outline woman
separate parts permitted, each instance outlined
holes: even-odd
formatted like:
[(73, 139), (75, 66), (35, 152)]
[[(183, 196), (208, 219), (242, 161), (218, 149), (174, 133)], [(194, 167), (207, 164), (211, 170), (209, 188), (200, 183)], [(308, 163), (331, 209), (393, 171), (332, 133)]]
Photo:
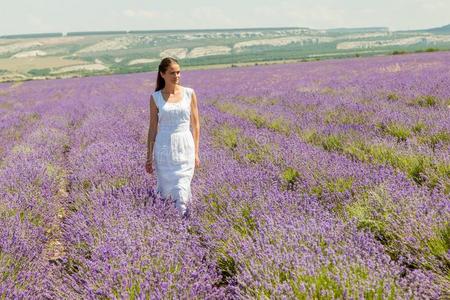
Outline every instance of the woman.
[[(180, 86), (180, 67), (176, 59), (168, 57), (161, 60), (159, 66), (155, 92), (150, 97), (150, 124), (148, 134), (146, 170), (149, 174), (153, 174), (153, 162), (155, 166), (157, 181), (157, 191), (165, 198), (171, 197), (175, 201), (175, 205), (183, 216), (187, 216), (187, 205), (191, 199), (191, 182), (194, 172), (194, 168), (200, 167), (199, 150), (200, 127), (196, 96), (193, 89)], [(193, 133), (189, 130), (192, 125)]]

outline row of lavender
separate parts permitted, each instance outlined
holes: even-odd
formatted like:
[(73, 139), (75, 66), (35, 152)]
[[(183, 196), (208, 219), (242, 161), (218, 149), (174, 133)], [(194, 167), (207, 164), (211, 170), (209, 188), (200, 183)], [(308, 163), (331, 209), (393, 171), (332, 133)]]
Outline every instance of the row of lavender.
[[(72, 193), (68, 210), (75, 212), (66, 220), (65, 243), (68, 253), (64, 260), (64, 268), (72, 282), (61, 291), (64, 295), (122, 297), (128, 297), (138, 294), (185, 296), (219, 296), (225, 287), (239, 286), (234, 292), (229, 291), (227, 295), (292, 295), (298, 286), (298, 295), (310, 296), (319, 293), (323, 296), (360, 295), (393, 294), (399, 296), (410, 290), (427, 294), (430, 290), (423, 291), (413, 285), (419, 272), (410, 273), (398, 266), (386, 267), (391, 261), (372, 237), (360, 233), (355, 236), (356, 227), (351, 225), (347, 227), (331, 215), (313, 199), (305, 202), (303, 209), (295, 209), (291, 220), (300, 220), (313, 213), (313, 223), (299, 233), (298, 239), (304, 242), (305, 259), (315, 255), (323, 255), (336, 247), (337, 256), (327, 255), (325, 262), (318, 260), (303, 267), (309, 274), (300, 273), (300, 264), (308, 261), (297, 261), (297, 265), (287, 268), (288, 263), (281, 254), (277, 263), (280, 270), (262, 263), (268, 258), (258, 258), (259, 267), (275, 270), (269, 278), (247, 278), (249, 269), (237, 270), (254, 257), (254, 253), (240, 253), (237, 249), (255, 241), (248, 237), (266, 231), (270, 235), (275, 228), (257, 228), (251, 224), (262, 221), (253, 216), (262, 216), (264, 209), (275, 205), (285, 192), (275, 179), (278, 171), (268, 176), (267, 167), (259, 172), (246, 165), (231, 167), (228, 171), (235, 176), (235, 205), (228, 207), (226, 214), (221, 207), (227, 203), (228, 195), (223, 183), (229, 176), (218, 176), (217, 171), (226, 159), (232, 161), (232, 157), (222, 154), (210, 145), (205, 145), (207, 167), (211, 175), (203, 177), (206, 184), (197, 183), (199, 196), (206, 195), (206, 207), (196, 211), (207, 212), (199, 217), (200, 225), (192, 227), (200, 231), (197, 236), (188, 236), (189, 243), (199, 238), (211, 241), (195, 251), (202, 253), (201, 265), (211, 263), (210, 272), (200, 272), (205, 281), (198, 280), (198, 257), (193, 260), (195, 265), (186, 264), (186, 250), (194, 246), (181, 242), (182, 255), (178, 257), (176, 247), (158, 243), (147, 244), (150, 237), (156, 241), (166, 239), (170, 244), (184, 238), (170, 234), (168, 227), (163, 228), (163, 238), (148, 228), (149, 224), (155, 224), (155, 207), (147, 211), (139, 210), (148, 194), (142, 187), (152, 185), (135, 176), (135, 170), (139, 169), (139, 153), (144, 145), (141, 135), (132, 133), (144, 129), (145, 125), (139, 117), (143, 113), (138, 109), (128, 108), (119, 102), (126, 97), (116, 93), (117, 100), (112, 106), (110, 97), (89, 98), (88, 116), (77, 130), (70, 158)], [(220, 124), (225, 122), (239, 124), (238, 120), (233, 121), (227, 120), (204, 107), (206, 119), (215, 120)], [(276, 229), (285, 230), (283, 223), (289, 215), (289, 210), (277, 215)], [(215, 125), (211, 124), (205, 130), (205, 140), (214, 140)], [(343, 230), (328, 236), (324, 228), (317, 225), (324, 223), (325, 228), (341, 226)], [(288, 193), (285, 204), (297, 205), (303, 200)], [(289, 236), (284, 231), (284, 237), (273, 247), (275, 251)], [(422, 287), (435, 287), (426, 276)], [(293, 258), (297, 257), (299, 248), (288, 249)], [(201, 232), (202, 228), (215, 227), (213, 232)], [(297, 223), (290, 231), (297, 233), (300, 229)], [(336, 245), (346, 236), (348, 240), (344, 245)], [(336, 276), (338, 281), (327, 282), (331, 276)], [(281, 273), (281, 282), (273, 282), (273, 275), (278, 279)], [(274, 216), (269, 213), (270, 224), (274, 223)], [(370, 250), (356, 250), (369, 245)], [(366, 253), (379, 253), (374, 258)], [(249, 183), (248, 190), (244, 187), (245, 181)], [(320, 230), (312, 235), (312, 228)], [(301, 290), (306, 281), (311, 283)], [(180, 222), (172, 219), (170, 225)], [(263, 251), (269, 245), (261, 244)], [(284, 282), (288, 280), (294, 280), (290, 285)], [(254, 198), (263, 201), (258, 205)], [(402, 273), (405, 278), (403, 283), (400, 279)], [(356, 282), (347, 288), (348, 282)], [(264, 274), (260, 271), (253, 270), (257, 274)], [(372, 278), (367, 274), (378, 274)], [(243, 122), (241, 128), (248, 128)], [(264, 185), (272, 188), (264, 190)], [(319, 283), (317, 289), (311, 287)], [(196, 290), (189, 287), (197, 285)], [(210, 290), (203, 289), (212, 285)], [(192, 272), (197, 277), (191, 278)]]
[[(212, 263), (220, 270), (222, 285), (238, 286), (237, 293), (245, 296), (286, 294), (291, 296), (295, 293), (306, 296), (316, 295), (322, 293), (331, 297), (342, 295), (360, 296), (359, 292), (369, 297), (378, 293), (385, 295), (392, 293), (398, 297), (412, 290), (421, 295), (433, 295), (433, 291), (437, 289), (433, 274), (417, 270), (411, 273), (405, 265), (414, 261), (415, 257), (409, 260), (400, 255), (396, 259), (405, 259), (405, 263), (393, 263), (382, 248), (366, 250), (361, 253), (355, 251), (364, 245), (381, 246), (372, 236), (364, 238), (364, 233), (356, 234), (358, 242), (351, 239), (357, 227), (351, 223), (344, 223), (335, 217), (313, 197), (308, 201), (296, 195), (297, 188), (291, 188), (291, 192), (284, 190), (285, 181), (279, 180), (283, 170), (276, 164), (272, 166), (264, 164), (264, 153), (260, 160), (250, 159), (250, 162), (258, 162), (255, 169), (238, 158), (254, 158), (250, 154), (258, 153), (258, 149), (242, 149), (231, 155), (221, 154), (211, 143), (205, 145), (205, 171), (204, 182), (196, 182), (198, 199), (204, 199), (199, 204), (207, 206), (196, 210), (202, 212), (197, 220), (203, 225), (198, 228), (206, 228), (210, 231), (200, 233), (202, 238), (211, 241), (207, 248), (211, 251)], [(90, 148), (92, 141), (100, 142), (101, 148), (93, 147), (96, 151), (94, 155), (84, 153), (73, 161), (83, 161), (83, 169), (73, 173), (89, 172), (78, 179), (78, 185), (84, 189), (104, 191), (108, 186), (128, 190), (129, 185), (134, 186), (132, 172), (114, 167), (119, 164), (123, 168), (127, 165), (122, 162), (135, 150), (144, 147), (144, 140), (140, 140), (140, 147), (136, 143), (140, 135), (135, 135), (130, 139), (131, 129), (138, 128), (145, 132), (145, 124), (139, 119), (140, 111), (122, 107), (119, 112), (107, 113), (110, 100), (101, 106), (101, 112), (92, 114), (92, 123), (86, 125), (86, 133), (79, 135), (80, 144)], [(313, 224), (297, 237), (304, 242), (303, 250), (312, 251), (305, 258), (326, 253), (328, 259), (335, 263), (340, 262), (339, 267), (330, 262), (317, 259), (316, 264), (301, 267), (285, 261), (281, 252), (277, 267), (263, 263), (267, 258), (253, 262), (256, 253), (243, 253), (238, 251), (248, 243), (253, 244), (255, 236), (267, 230), (270, 238), (273, 228), (266, 229), (267, 224), (275, 224), (285, 230), (283, 223), (289, 216), (289, 210), (279, 214), (277, 223), (273, 219), (271, 207), (278, 203), (282, 205), (292, 203), (297, 204), (305, 202), (303, 209), (294, 211), (293, 220), (301, 220), (301, 215), (306, 215), (310, 206), (316, 213)], [(320, 178), (318, 182), (305, 183), (306, 186), (327, 186), (333, 176), (340, 178), (336, 170), (351, 170), (355, 167), (348, 161), (343, 161), (338, 167), (339, 157), (328, 158), (328, 153), (323, 152), (321, 157), (314, 148), (307, 148), (294, 140), (286, 141), (269, 131), (262, 132), (250, 123), (234, 119), (230, 119), (207, 106), (203, 106), (205, 121), (205, 141), (214, 141), (218, 136), (219, 146), (227, 137), (221, 136), (224, 129), (213, 124), (227, 124), (246, 132), (245, 146), (250, 145), (252, 136), (258, 141), (252, 145), (262, 145), (262, 141), (276, 141), (275, 144), (284, 146), (285, 150), (280, 150), (278, 154), (286, 156), (279, 161), (289, 161), (290, 147), (298, 148), (300, 153), (306, 153), (304, 159), (289, 162), (299, 168), (301, 161), (311, 161), (313, 165), (304, 169), (325, 169), (329, 174)], [(137, 252), (134, 264), (140, 263), (134, 272), (130, 271), (130, 256), (125, 255), (119, 258), (119, 254), (114, 251), (112, 257), (121, 261), (116, 263), (123, 268), (123, 276), (112, 283), (105, 283), (103, 278), (109, 278), (114, 271), (95, 266), (105, 258), (94, 260), (92, 252), (95, 244), (101, 242), (106, 249), (119, 247), (115, 239), (104, 241), (107, 236), (94, 238), (77, 238), (74, 248), (81, 252), (73, 254), (69, 264), (77, 269), (88, 263), (92, 266), (87, 268), (89, 275), (84, 274), (85, 278), (92, 278), (93, 267), (98, 273), (96, 281), (97, 292), (112, 295), (130, 296), (119, 292), (130, 293), (137, 293), (151, 290), (147, 281), (150, 275), (139, 276), (142, 266), (142, 257)], [(105, 195), (101, 194), (100, 200), (109, 204), (106, 211), (97, 207), (88, 206), (83, 216), (91, 214), (92, 220), (101, 218), (96, 212), (111, 219), (111, 195), (107, 195), (108, 200), (104, 200)], [(393, 181), (391, 185), (399, 185), (392, 178), (392, 170), (375, 173), (365, 186), (381, 181), (385, 177)], [(285, 232), (283, 238), (272, 248), (287, 251), (298, 259), (299, 248), (283, 249), (282, 244), (287, 241), (289, 235)], [(321, 221), (335, 220), (324, 228), (335, 228), (337, 223), (343, 227), (342, 231), (334, 232), (332, 236), (327, 236), (328, 231), (317, 225)], [(275, 271), (267, 278), (248, 277), (248, 270), (258, 274), (266, 273), (257, 270), (257, 266)], [(230, 161), (230, 167), (222, 178), (217, 171), (223, 165), (223, 161)], [(190, 289), (180, 288), (184, 283), (180, 278), (178, 282), (179, 287), (173, 287), (173, 293), (185, 293)], [(103, 227), (93, 226), (90, 222), (90, 228), (96, 232), (108, 232), (109, 238), (113, 233)], [(427, 218), (437, 223), (442, 223), (442, 218), (435, 218), (440, 209), (431, 209), (435, 213)], [(146, 184), (137, 180), (136, 187), (128, 196), (132, 200), (139, 187)], [(357, 178), (370, 171), (370, 166), (352, 175)], [(258, 218), (269, 211), (270, 221), (263, 221)], [(130, 125), (123, 128), (110, 120), (118, 120)], [(76, 228), (80, 231), (76, 224), (84, 223), (78, 220), (70, 224), (69, 228)], [(111, 128), (105, 131), (105, 126), (94, 126), (108, 121)], [(350, 240), (341, 246), (346, 231)], [(116, 141), (123, 141), (127, 147), (125, 151), (120, 151), (122, 145)], [(260, 250), (263, 254), (269, 244), (263, 243)], [(254, 271), (243, 268), (256, 263)], [(300, 230), (297, 223), (291, 231), (296, 233)], [(105, 141), (114, 140), (113, 147), (109, 147)], [(136, 154), (128, 161), (139, 162)], [(367, 253), (379, 253), (378, 257), (367, 256)], [(385, 286), (380, 279), (390, 277)], [(327, 165), (334, 165), (336, 169), (327, 170)], [(233, 198), (235, 206), (226, 204)], [(156, 282), (168, 283), (160, 277)], [(316, 234), (312, 234), (313, 228), (320, 229)], [(329, 161), (317, 166), (324, 158)], [(392, 270), (383, 264), (393, 264)], [(368, 274), (378, 274), (378, 276), (368, 278)], [(398, 181), (402, 182), (407, 179), (401, 176)], [(131, 113), (130, 117), (124, 116), (124, 112)], [(155, 257), (160, 257), (160, 253), (153, 252)], [(307, 235), (311, 235), (311, 241), (307, 242)], [(127, 123), (133, 120), (139, 120), (133, 124)], [(354, 253), (348, 259), (346, 253)], [(123, 159), (115, 160), (116, 154)], [(414, 286), (415, 282), (421, 282), (418, 287)], [(330, 254), (337, 251), (336, 258)], [(304, 273), (300, 270), (309, 270), (310, 273)], [(334, 197), (345, 201), (345, 197)], [(119, 227), (125, 222), (117, 222)], [(357, 282), (349, 287), (349, 282)], [(363, 266), (357, 263), (364, 260)], [(233, 160), (238, 163), (232, 167)], [(122, 205), (121, 211), (127, 211)], [(139, 164), (130, 169), (135, 170)], [(419, 198), (413, 205), (423, 199)], [(131, 82), (126, 86), (134, 86)], [(272, 244), (276, 241), (272, 236)], [(242, 142), (237, 138), (236, 143)], [(228, 179), (232, 176), (235, 181)], [(286, 202), (279, 200), (285, 198)]]
[(67, 170), (65, 164), (65, 154), (70, 147), (70, 136), (71, 126), (81, 115), (75, 112), (73, 107), (64, 103), (52, 104), (56, 97), (55, 90), (46, 88), (44, 84), (34, 84), (21, 89), (14, 85), (9, 87), (3, 84), (0, 94), (1, 119), (0, 126), (0, 133), (2, 140), (0, 179), (0, 275), (0, 298), (31, 298), (38, 294), (45, 295), (54, 285), (54, 281), (48, 276), (53, 269), (49, 262), (59, 250), (58, 237), (61, 233), (59, 226), (60, 220), (63, 216), (63, 203), (68, 194)]
[[(440, 279), (444, 290), (448, 290), (450, 234), (448, 190), (442, 187), (449, 183), (448, 140), (443, 139), (431, 159), (439, 158), (445, 167), (439, 179), (443, 184), (436, 189), (428, 189), (429, 186), (418, 184), (414, 177), (397, 172), (397, 166), (361, 163), (357, 160), (353, 162), (339, 151), (328, 153), (321, 151), (310, 156), (304, 142), (311, 142), (295, 135), (286, 134), (286, 130), (276, 122), (266, 122), (263, 116), (276, 114), (278, 119), (290, 118), (287, 107), (291, 108), (318, 97), (314, 94), (295, 97), (286, 96), (293, 92), (290, 88), (308, 84), (297, 79), (293, 74), (309, 74), (304, 65), (288, 65), (282, 67), (276, 66), (257, 73), (251, 68), (245, 72), (226, 77), (219, 70), (217, 76), (222, 78), (219, 89), (226, 87), (231, 92), (213, 91), (205, 97), (216, 107), (223, 113), (240, 117), (229, 122), (220, 121), (221, 127), (215, 134), (220, 145), (231, 150), (238, 160), (255, 164), (261, 167), (262, 163), (269, 163), (265, 170), (277, 168), (278, 176), (288, 189), (316, 196), (320, 202), (344, 220), (355, 219), (359, 228), (371, 231), (394, 260), (403, 260), (403, 264), (412, 269), (432, 270)], [(422, 86), (433, 85), (436, 97), (448, 100), (448, 87), (441, 84), (450, 74), (441, 72), (448, 66), (448, 54), (423, 58), (411, 56), (413, 66), (418, 59), (423, 64), (435, 68), (421, 73), (409, 72), (409, 78), (397, 77), (397, 92), (407, 94), (398, 87), (407, 86), (409, 81), (421, 82)], [(437, 129), (449, 135), (449, 112), (447, 107), (436, 107), (430, 108), (422, 118), (430, 122), (430, 134)], [(347, 76), (371, 76), (359, 71), (363, 68), (367, 70), (378, 68), (390, 62), (388, 58), (379, 58), (370, 65), (356, 61), (345, 63), (346, 70), (339, 70)], [(317, 107), (314, 119), (303, 118), (291, 119), (292, 123), (315, 127), (321, 109), (333, 106), (336, 99), (324, 99), (329, 103)], [(333, 63), (326, 62), (321, 66), (311, 65), (316, 71), (333, 69)], [(199, 76), (198, 82), (213, 87), (213, 80)], [(258, 107), (257, 115), (246, 109), (249, 103)], [(408, 146), (400, 143), (399, 148), (414, 153)], [(401, 105), (394, 114), (403, 114)], [(320, 81), (333, 81), (321, 75)], [(350, 89), (363, 89), (362, 86), (349, 86)], [(274, 98), (282, 103), (279, 107), (273, 102)], [(420, 106), (416, 115), (425, 113)], [(403, 59), (399, 62), (408, 65), (408, 59)], [(354, 100), (343, 97), (343, 102)], [(362, 134), (371, 135), (366, 129)], [(381, 109), (379, 119), (384, 117)], [(423, 88), (422, 93), (428, 93), (427, 89)], [(366, 83), (366, 89), (370, 89), (370, 85)], [(231, 102), (233, 106), (223, 104)], [(328, 147), (319, 147), (329, 151)], [(241, 126), (242, 119), (246, 125)]]
[[(305, 298), (338, 298), (342, 297), (369, 298), (379, 295), (406, 298), (405, 291), (413, 291), (414, 295), (424, 297), (434, 295), (439, 275), (409, 267), (418, 257), (409, 258), (401, 245), (397, 244), (398, 256), (394, 256), (390, 249), (384, 248), (376, 236), (357, 230), (358, 223), (334, 213), (337, 205), (348, 207), (359, 205), (350, 195), (336, 190), (324, 192), (321, 198), (308, 192), (310, 187), (327, 187), (345, 176), (368, 174), (370, 169), (337, 156), (332, 157), (307, 145), (290, 140), (286, 141), (270, 132), (262, 132), (252, 125), (212, 112), (215, 122), (209, 122), (212, 133), (210, 147), (221, 146), (228, 148), (229, 128), (233, 125), (240, 130), (235, 145), (226, 156), (219, 155), (220, 151), (213, 151), (207, 162), (216, 161), (201, 193), (206, 207), (199, 210), (205, 227), (210, 228), (219, 246), (219, 259), (227, 274), (231, 272), (248, 297), (283, 296)], [(372, 175), (357, 184), (385, 186), (390, 193), (393, 186), (406, 178), (394, 177), (391, 169), (372, 170)], [(270, 152), (261, 151), (257, 160), (253, 154), (260, 151), (252, 140), (259, 135), (261, 140), (272, 141), (274, 145), (282, 146), (277, 150), (269, 146)], [(302, 172), (301, 183), (291, 182), (290, 169), (287, 165), (298, 167)], [(231, 168), (218, 172), (224, 160)], [(214, 176), (219, 180), (211, 184), (210, 178)], [(314, 176), (317, 169), (321, 169), (320, 176)], [(411, 234), (406, 227), (401, 234)], [(369, 197), (368, 206), (376, 200)], [(297, 149), (296, 155), (292, 155), (292, 149)], [(414, 188), (407, 184), (402, 184), (407, 188)], [(439, 214), (437, 210), (433, 210), (435, 215)], [(431, 223), (435, 222), (431, 216)]]
[[(27, 234), (26, 238), (33, 250), (20, 252), (10, 246), (16, 244), (18, 240), (11, 233), (21, 228), (18, 222), (6, 207), (2, 211), (2, 220), (12, 223), (4, 228), (5, 235), (12, 235), (0, 249), (6, 264), (2, 274), (1, 297), (41, 297), (79, 299), (106, 297), (111, 298), (133, 297), (146, 294), (156, 298), (185, 296), (190, 298), (207, 297), (224, 298), (226, 287), (213, 287), (220, 279), (219, 274), (207, 258), (208, 247), (189, 234), (187, 224), (183, 224), (177, 217), (175, 209), (156, 198), (151, 187), (155, 185), (143, 173), (142, 160), (145, 155), (143, 133), (148, 122), (143, 122), (148, 115), (147, 106), (138, 109), (129, 102), (140, 99), (129, 96), (129, 91), (121, 86), (119, 91), (115, 85), (121, 78), (99, 79), (86, 81), (49, 81), (37, 94), (43, 98), (50, 87), (55, 87), (64, 93), (75, 87), (79, 89), (76, 98), (64, 97), (57, 106), (45, 108), (50, 118), (60, 119), (67, 130), (66, 140), (51, 136), (39, 136), (42, 144), (31, 149), (32, 143), (27, 143), (28, 153), (45, 153), (48, 159), (62, 168), (59, 177), (64, 177), (65, 199), (56, 199), (48, 194), (44, 204), (53, 203), (31, 213), (50, 216), (33, 228), (45, 231), (58, 212), (62, 212), (63, 218), (59, 225), (62, 234), (57, 242), (65, 247), (58, 257), (49, 257), (44, 253), (51, 240), (44, 233), (39, 240), (36, 234), (21, 231), (21, 235)], [(12, 178), (4, 178), (5, 185), (23, 176), (15, 164), (5, 161)], [(5, 198), (7, 204), (18, 205), (17, 213), (32, 205)], [(20, 191), (5, 189), (8, 195), (20, 195)], [(44, 131), (53, 131), (53, 126), (43, 122)], [(40, 167), (46, 167), (46, 161), (35, 159)], [(18, 182), (17, 187), (27, 188), (26, 183)], [(9, 96), (14, 97), (14, 89), (8, 88)], [(37, 87), (38, 82), (33, 82), (26, 88)], [(40, 201), (33, 198), (29, 202)], [(79, 117), (71, 118), (72, 113)]]
[[(267, 166), (263, 168), (240, 163), (222, 150), (215, 148), (212, 143), (205, 143), (205, 170), (195, 183), (197, 199), (194, 207), (194, 218), (187, 224), (182, 224), (170, 207), (149, 204), (149, 199), (154, 199), (151, 189), (142, 189), (155, 183), (144, 179), (136, 170), (142, 170), (142, 148), (146, 148), (142, 136), (132, 132), (145, 132), (145, 123), (138, 105), (127, 106), (121, 103), (127, 96), (116, 93), (112, 110), (111, 98), (90, 99), (89, 116), (79, 128), (70, 159), (72, 171), (72, 200), (68, 208), (74, 212), (66, 221), (65, 244), (70, 251), (63, 262), (73, 281), (64, 293), (87, 297), (128, 297), (150, 295), (157, 297), (199, 297), (301, 295), (305, 296), (320, 295), (326, 297), (391, 295), (399, 297), (409, 294), (432, 295), (438, 291), (432, 275), (418, 271), (412, 272), (391, 260), (380, 245), (370, 234), (359, 232), (354, 224), (345, 224), (335, 217), (315, 199), (283, 190), (283, 184), (277, 180), (278, 170), (270, 172)], [(227, 120), (226, 116), (211, 111), (211, 107), (201, 106), (206, 120), (216, 120), (205, 127), (205, 141), (213, 141), (217, 125), (226, 122), (239, 124), (238, 120)], [(225, 160), (230, 162), (223, 175), (217, 172)], [(284, 244), (295, 237), (293, 244), (286, 249)], [(258, 278), (250, 274), (266, 274), (267, 278)], [(241, 128), (251, 130), (251, 126), (242, 122)], [(423, 276), (420, 285), (416, 283), (419, 276)], [(267, 261), (272, 256), (278, 261)], [(286, 220), (290, 220), (291, 226), (286, 226)], [(328, 231), (336, 226), (338, 231)]]
[(354, 159), (390, 165), (404, 172), (417, 183), (432, 189), (436, 188), (447, 194), (450, 194), (450, 126), (448, 114), (450, 102), (450, 94), (446, 85), (450, 80), (448, 71), (448, 53), (438, 55), (418, 56), (403, 58), (372, 58), (362, 62), (349, 63), (339, 62), (310, 65), (305, 64), (280, 68), (266, 68), (250, 86), (238, 84), (237, 80), (228, 80), (225, 88), (232, 89), (232, 93), (220, 95), (215, 102), (216, 106), (224, 112), (229, 112), (252, 121), (255, 125), (287, 134), (295, 134), (305, 141), (330, 151), (336, 151)]
[[(142, 162), (145, 155), (145, 140), (148, 123), (148, 95), (153, 83), (148, 74), (48, 82), (41, 86), (36, 82), (20, 87), (25, 98), (27, 90), (43, 97), (52, 89), (61, 93), (74, 90), (77, 98), (63, 97), (57, 108), (48, 111), (49, 115), (67, 115), (69, 111), (75, 111), (70, 123), (70, 150), (67, 154), (67, 141), (52, 139), (60, 148), (54, 148), (49, 158), (56, 163), (59, 152), (65, 154), (59, 165), (64, 166), (70, 188), (64, 207), (63, 234), (61, 241), (66, 249), (59, 267), (41, 281), (53, 283), (47, 291), (64, 298), (132, 297), (141, 296), (179, 298), (263, 297), (334, 298), (339, 297), (372, 298), (376, 296), (396, 298), (419, 297), (436, 298), (449, 284), (444, 278), (448, 269), (448, 246), (445, 242), (445, 227), (449, 214), (448, 199), (439, 191), (433, 194), (390, 167), (382, 167), (351, 160), (342, 155), (311, 146), (295, 137), (258, 126), (253, 122), (217, 110), (217, 99), (233, 99), (237, 90), (240, 96), (256, 96), (249, 89), (278, 92), (280, 88), (274, 78), (287, 79), (292, 65), (271, 69), (272, 77), (265, 68), (187, 73), (189, 85), (196, 89), (201, 100), (202, 124), (202, 169), (198, 170), (193, 182), (195, 197), (192, 220), (185, 222), (180, 221), (172, 207), (168, 206), (153, 194), (154, 178), (147, 178), (143, 171)], [(9, 277), (18, 293), (21, 289), (21, 279)], [(331, 66), (308, 64), (313, 68), (328, 70)], [(59, 208), (53, 207), (45, 211), (55, 215)], [(46, 245), (44, 240), (35, 239), (36, 245)], [(2, 220), (13, 220), (2, 216)]]
[[(190, 234), (190, 227), (179, 218), (175, 209), (157, 197), (154, 192), (155, 179), (145, 175), (143, 165), (145, 157), (145, 136), (148, 118), (148, 100), (138, 94), (139, 86), (134, 77), (129, 78), (91, 79), (82, 86), (87, 90), (98, 89), (99, 85), (105, 86), (100, 95), (79, 99), (85, 106), (88, 116), (78, 128), (69, 160), (71, 171), (72, 192), (68, 206), (69, 216), (64, 223), (65, 232), (64, 243), (68, 251), (62, 262), (67, 282), (59, 293), (79, 298), (180, 298), (202, 298), (213, 297), (219, 299), (225, 297), (225, 287), (217, 287), (220, 277), (208, 255), (209, 248), (197, 237)], [(129, 88), (136, 90), (135, 94), (130, 96)]]

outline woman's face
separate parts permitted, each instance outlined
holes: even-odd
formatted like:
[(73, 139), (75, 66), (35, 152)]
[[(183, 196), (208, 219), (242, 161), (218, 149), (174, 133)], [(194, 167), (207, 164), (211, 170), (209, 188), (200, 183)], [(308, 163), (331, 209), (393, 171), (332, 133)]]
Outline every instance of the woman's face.
[(180, 67), (178, 64), (174, 63), (172, 63), (167, 69), (165, 72), (166, 73), (161, 73), (161, 75), (165, 81), (166, 84), (169, 83), (176, 85), (174, 84), (179, 84), (181, 72), (180, 74)]

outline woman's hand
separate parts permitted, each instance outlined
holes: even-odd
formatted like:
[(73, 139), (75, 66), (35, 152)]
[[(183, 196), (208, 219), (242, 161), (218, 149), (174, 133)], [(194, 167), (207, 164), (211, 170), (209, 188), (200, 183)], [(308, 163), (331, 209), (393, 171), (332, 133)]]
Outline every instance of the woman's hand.
[(198, 168), (200, 167), (200, 160), (198, 155), (196, 155), (195, 158), (195, 167)]
[(154, 173), (153, 172), (152, 160), (151, 162), (151, 160), (147, 160), (145, 164), (146, 172), (150, 174)]

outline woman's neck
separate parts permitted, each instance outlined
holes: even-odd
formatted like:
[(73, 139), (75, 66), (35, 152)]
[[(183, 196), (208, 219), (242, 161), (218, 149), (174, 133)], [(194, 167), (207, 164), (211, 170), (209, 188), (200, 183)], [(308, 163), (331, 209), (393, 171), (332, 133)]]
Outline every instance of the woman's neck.
[(173, 86), (166, 86), (162, 89), (164, 93), (169, 94), (174, 94), (177, 89), (177, 86), (175, 85), (171, 85)]

